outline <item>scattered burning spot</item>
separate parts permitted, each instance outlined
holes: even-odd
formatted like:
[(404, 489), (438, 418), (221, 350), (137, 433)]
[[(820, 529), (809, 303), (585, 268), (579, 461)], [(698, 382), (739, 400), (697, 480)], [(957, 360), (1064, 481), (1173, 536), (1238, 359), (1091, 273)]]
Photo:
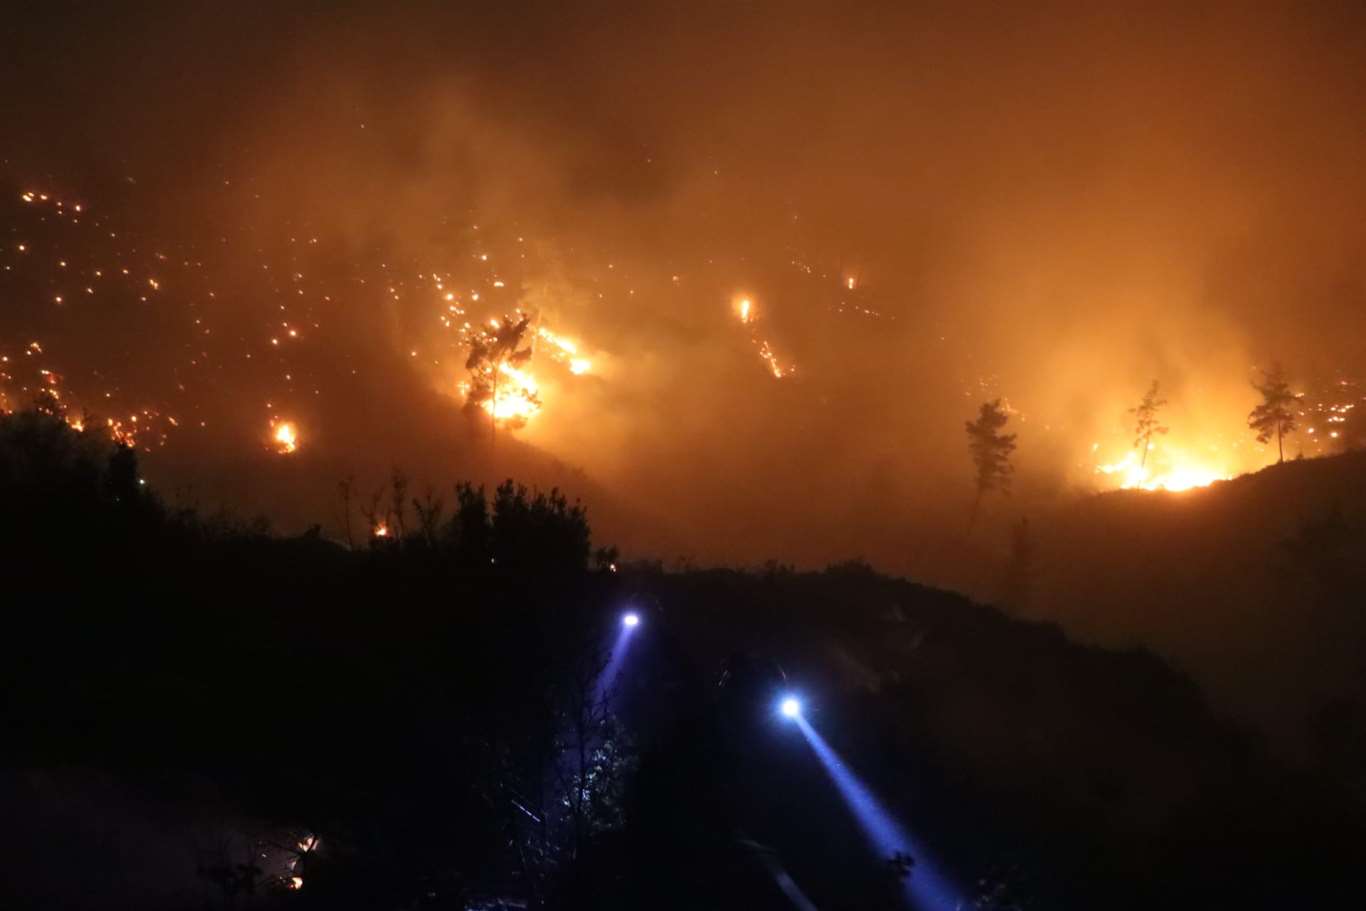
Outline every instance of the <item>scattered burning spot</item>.
[(790, 364), (784, 365), (774, 351), (769, 341), (759, 335), (757, 330), (758, 316), (753, 300), (747, 296), (740, 296), (735, 299), (734, 311), (741, 324), (750, 327), (750, 341), (757, 347), (759, 356), (774, 379), (781, 379), (795, 372), (795, 366)]

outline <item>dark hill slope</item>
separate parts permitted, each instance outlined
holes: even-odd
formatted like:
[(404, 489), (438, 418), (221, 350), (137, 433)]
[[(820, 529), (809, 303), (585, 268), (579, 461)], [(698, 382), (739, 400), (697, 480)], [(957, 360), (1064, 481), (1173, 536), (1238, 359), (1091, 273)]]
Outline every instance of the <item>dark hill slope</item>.
[[(894, 809), (915, 836), (965, 883), (1021, 870), (1033, 871), (1028, 890), (1047, 907), (1260, 907), (1291, 898), (1302, 883), (1288, 871), (1316, 869), (1320, 878), (1347, 867), (1340, 851), (1361, 839), (1336, 786), (1279, 770), (1251, 741), (1211, 713), (1194, 683), (1145, 650), (1116, 651), (1076, 644), (1052, 624), (1022, 622), (953, 594), (881, 576), (856, 565), (819, 573), (698, 572), (642, 578), (638, 583), (695, 659), (709, 666), (775, 663), (805, 701), (810, 721)], [(773, 835), (786, 854), (800, 850)], [(1291, 832), (1316, 842), (1312, 848), (1291, 838)]]
[(1279, 736), (1284, 744), (1323, 750), (1323, 711), (1353, 714), (1366, 691), (1366, 512), (1366, 452), (1335, 457), (1291, 462), (1204, 489), (1182, 493), (1119, 492), (1087, 499), (1036, 525), (1027, 613), (1058, 622), (1081, 639), (1114, 646), (1144, 645), (1168, 658), (1197, 678), (1218, 706), (1234, 711)]
[[(435, 890), (457, 908), (464, 893), (510, 888), (562, 908), (768, 908), (766, 858), (775, 859), (821, 909), (890, 908), (886, 860), (870, 852), (839, 795), (794, 726), (774, 716), (777, 691), (790, 686), (805, 695), (809, 721), (918, 839), (911, 852), (973, 893), (1023, 890), (1035, 908), (1315, 907), (1341, 887), (1362, 847), (1360, 814), (1335, 782), (1289, 772), (1210, 713), (1192, 682), (1149, 653), (1077, 645), (1052, 625), (1020, 621), (962, 598), (847, 565), (824, 573), (592, 572), (580, 515), (515, 497), (474, 508), (437, 540), (395, 536), (352, 552), (313, 535), (287, 540), (166, 511), (140, 481), (136, 459), (50, 417), (24, 413), (0, 418), (0, 570), (7, 635), (0, 638), (0, 739), (12, 745), (0, 790), (12, 822), (0, 847), (0, 906), (24, 908), (224, 907), (195, 897), (213, 885), (186, 843), (239, 843), (296, 829), (320, 835), (329, 852), (298, 897), (287, 890), (270, 899), (338, 909), (414, 907)], [(544, 770), (601, 646), (616, 641), (619, 611), (631, 603), (645, 616), (620, 667), (621, 762), (607, 762), (601, 834), (543, 864), (522, 850), (547, 841), (524, 823), (528, 798), (545, 813), (564, 798)]]

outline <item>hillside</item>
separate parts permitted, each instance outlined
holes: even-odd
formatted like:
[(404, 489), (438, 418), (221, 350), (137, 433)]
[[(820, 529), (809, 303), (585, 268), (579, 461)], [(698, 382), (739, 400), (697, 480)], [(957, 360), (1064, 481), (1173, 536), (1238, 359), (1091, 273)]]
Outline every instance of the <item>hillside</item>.
[[(1363, 814), (1336, 781), (1294, 773), (1211, 712), (1189, 679), (1149, 653), (1080, 646), (1052, 625), (1015, 620), (989, 607), (850, 564), (818, 573), (593, 569), (585, 517), (563, 503), (506, 491), (462, 502), (448, 522), (351, 551), (310, 535), (286, 539), (166, 510), (141, 483), (129, 450), (108, 450), (53, 417), (0, 417), (0, 556), (10, 634), (2, 642), (3, 732), (12, 749), (0, 792), (11, 812), (0, 897), (15, 908), (193, 907), (470, 908), (492, 895), (545, 908), (788, 908), (771, 871), (783, 871), (821, 909), (897, 907), (895, 880), (866, 842), (814, 752), (773, 711), (779, 692), (800, 692), (809, 722), (915, 838), (920, 875), (933, 868), (982, 908), (1280, 907), (1341, 889), (1363, 842)], [(590, 802), (576, 805), (564, 780), (546, 771), (572, 750), (574, 725), (597, 704)], [(628, 605), (641, 615), (609, 704), (584, 702), (619, 617)]]
[(1142, 645), (1164, 656), (1192, 675), (1220, 708), (1255, 723), (1302, 757), (1326, 758), (1322, 752), (1345, 749), (1344, 736), (1361, 736), (1366, 669), (1360, 658), (1366, 634), (1366, 452), (1275, 465), (1257, 473), (1183, 493), (1117, 492), (1090, 497), (1032, 524), (1030, 554), (1019, 574), (1029, 579), (1015, 606), (1026, 615), (1056, 621), (1082, 640), (1120, 647)]

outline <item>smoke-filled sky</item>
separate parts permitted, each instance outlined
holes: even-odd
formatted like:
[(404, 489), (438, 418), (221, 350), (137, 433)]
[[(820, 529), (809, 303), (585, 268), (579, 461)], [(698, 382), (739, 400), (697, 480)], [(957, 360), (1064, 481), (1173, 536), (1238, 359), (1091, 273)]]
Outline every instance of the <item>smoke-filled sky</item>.
[[(1005, 397), (1019, 441), (1015, 498), (992, 504), (1000, 516), (1113, 478), (1095, 470), (1132, 452), (1129, 409), (1155, 377), (1161, 381), (1170, 431), (1153, 457), (1226, 475), (1267, 463), (1245, 425), (1256, 371), (1279, 359), (1301, 392), (1360, 377), (1365, 360), (1366, 16), (1359, 4), (923, 4), (431, 4), (32, 4), (4, 20), (0, 336), (11, 402), (57, 375), (71, 404), (157, 424), (167, 465), (242, 452), (234, 489), (261, 509), (259, 490), (333, 490), (341, 475), (394, 464), (439, 481), (509, 474), (567, 486), (601, 507), (613, 537), (630, 553), (662, 548), (708, 560), (822, 560), (862, 554), (899, 565), (973, 500), (963, 423), (984, 399)], [(579, 376), (543, 337), (528, 368), (540, 383), (541, 412), (491, 441), (461, 413), (465, 353), (459, 328), (520, 309), (593, 364)], [(298, 424), (299, 452), (270, 454), (271, 421)], [(1317, 455), (1319, 442), (1302, 431), (1295, 445)]]

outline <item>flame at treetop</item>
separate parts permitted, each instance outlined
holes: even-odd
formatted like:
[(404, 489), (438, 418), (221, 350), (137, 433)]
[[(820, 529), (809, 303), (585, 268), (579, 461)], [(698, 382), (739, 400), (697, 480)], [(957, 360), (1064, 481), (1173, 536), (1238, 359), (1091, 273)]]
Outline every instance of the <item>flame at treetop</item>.
[[(529, 364), (537, 358), (546, 358), (565, 367), (571, 375), (581, 376), (594, 371), (594, 361), (582, 354), (580, 342), (541, 326), (536, 327), (532, 335), (532, 345), (519, 349), (522, 328), (532, 320), (518, 309), (519, 318), (489, 319), (483, 327), (467, 326), (465, 338), (473, 354), (467, 365), (472, 374), (457, 386), (468, 403), (492, 418), (496, 424), (512, 428), (521, 428), (543, 409), (542, 393), (547, 381), (532, 374)], [(549, 381), (552, 392), (563, 387), (552, 377)]]

